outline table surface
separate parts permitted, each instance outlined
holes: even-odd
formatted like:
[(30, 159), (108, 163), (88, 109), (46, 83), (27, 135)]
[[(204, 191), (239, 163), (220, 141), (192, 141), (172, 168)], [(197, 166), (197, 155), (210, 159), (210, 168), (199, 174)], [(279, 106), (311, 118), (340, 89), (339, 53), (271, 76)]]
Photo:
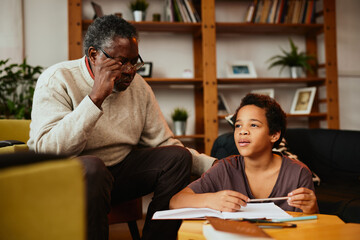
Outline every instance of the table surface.
[[(269, 229), (262, 229), (273, 238), (281, 240), (284, 239), (290, 239), (295, 240), (300, 239), (304, 239), (308, 240), (313, 239), (326, 239), (330, 240), (335, 239), (359, 239), (360, 233), (360, 224), (355, 224), (351, 223), (345, 224), (341, 219), (334, 215), (317, 214), (318, 219), (314, 220), (297, 221), (289, 222), (297, 224), (297, 228)], [(205, 220), (184, 220), (178, 232), (178, 240), (206, 240), (202, 232), (202, 228)], [(306, 214), (293, 212), (287, 212), (293, 216), (306, 216)]]

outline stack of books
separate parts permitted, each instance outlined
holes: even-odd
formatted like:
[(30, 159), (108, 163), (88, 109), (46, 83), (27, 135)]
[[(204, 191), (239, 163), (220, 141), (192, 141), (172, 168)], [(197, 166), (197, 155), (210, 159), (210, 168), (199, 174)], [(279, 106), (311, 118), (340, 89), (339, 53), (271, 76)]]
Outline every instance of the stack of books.
[(174, 22), (196, 23), (201, 21), (200, 15), (198, 13), (192, 1), (193, 0), (166, 0), (165, 3), (165, 21)]
[(315, 0), (254, 0), (249, 6), (245, 18), (245, 22), (258, 23), (280, 23), (303, 24), (309, 24), (315, 22), (315, 6), (316, 8)]

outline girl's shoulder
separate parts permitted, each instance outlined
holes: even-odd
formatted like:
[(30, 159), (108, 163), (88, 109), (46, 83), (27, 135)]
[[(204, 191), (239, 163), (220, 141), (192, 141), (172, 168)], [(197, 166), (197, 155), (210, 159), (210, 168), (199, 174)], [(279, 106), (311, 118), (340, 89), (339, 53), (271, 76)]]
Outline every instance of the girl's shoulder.
[(305, 169), (310, 172), (311, 172), (308, 166), (304, 163), (299, 160), (288, 157), (289, 156), (282, 155), (283, 164), (282, 165), (287, 168), (300, 169)]
[(235, 168), (237, 169), (241, 167), (242, 164), (243, 166), (243, 157), (239, 155), (233, 155), (229, 156), (220, 160), (219, 163), (221, 163), (224, 167), (229, 168)]

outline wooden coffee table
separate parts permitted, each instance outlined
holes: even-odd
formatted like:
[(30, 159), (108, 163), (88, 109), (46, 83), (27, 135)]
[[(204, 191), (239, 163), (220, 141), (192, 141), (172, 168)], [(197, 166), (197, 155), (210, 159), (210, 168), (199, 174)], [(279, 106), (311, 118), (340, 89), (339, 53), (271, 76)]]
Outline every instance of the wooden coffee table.
[[(354, 223), (345, 224), (341, 219), (334, 215), (317, 214), (318, 219), (314, 220), (299, 221), (289, 222), (297, 224), (297, 228), (271, 229), (264, 229), (265, 232), (269, 234), (272, 238), (282, 240), (289, 239), (293, 240), (302, 239), (308, 240), (313, 239), (326, 239), (330, 240), (335, 239), (359, 239), (360, 233), (360, 224), (352, 224)], [(178, 240), (205, 240), (202, 230), (205, 220), (184, 220), (178, 232)], [(293, 212), (287, 212), (293, 216), (305, 216), (306, 214)]]

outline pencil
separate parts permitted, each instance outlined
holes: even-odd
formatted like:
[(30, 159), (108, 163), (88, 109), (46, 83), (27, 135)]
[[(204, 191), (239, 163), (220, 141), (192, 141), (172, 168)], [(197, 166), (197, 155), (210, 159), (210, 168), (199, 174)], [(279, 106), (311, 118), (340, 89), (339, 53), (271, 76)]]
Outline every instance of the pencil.
[(319, 217), (316, 215), (309, 215), (309, 216), (293, 217), (294, 218), (280, 219), (275, 219), (271, 221), (273, 222), (285, 222), (294, 221), (307, 220), (311, 220), (316, 219)]
[(290, 197), (273, 197), (275, 198), (271, 198), (255, 199), (250, 199), (249, 202), (256, 202), (271, 201), (282, 200), (286, 200)]

